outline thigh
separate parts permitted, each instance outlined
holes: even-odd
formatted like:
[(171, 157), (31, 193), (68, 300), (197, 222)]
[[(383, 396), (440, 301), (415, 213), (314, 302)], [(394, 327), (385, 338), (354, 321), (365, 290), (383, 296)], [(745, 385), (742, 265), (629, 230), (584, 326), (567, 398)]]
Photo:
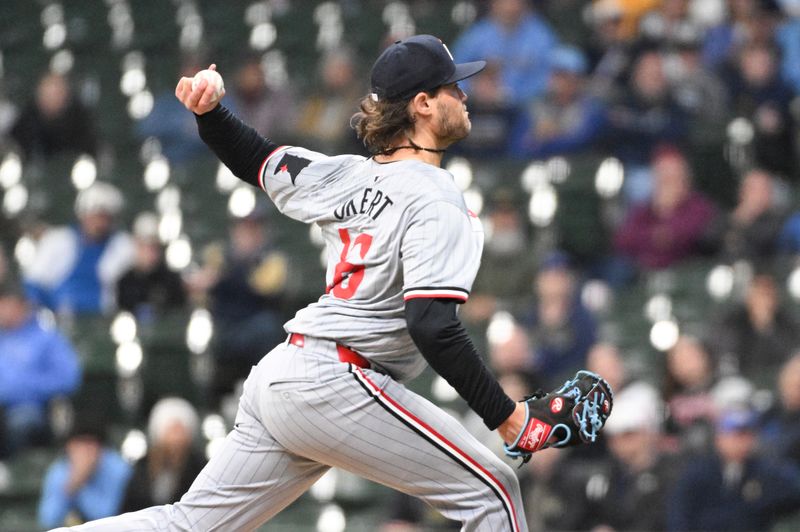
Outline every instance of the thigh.
[(330, 468), (325, 465), (317, 463), (310, 459), (287, 452), (286, 448), (274, 439), (254, 413), (251, 406), (259, 387), (252, 373), (245, 384), (233, 430), (228, 434), (222, 446), (201, 471), (186, 494), (176, 504), (153, 507), (85, 524), (76, 529), (106, 532), (153, 530), (186, 531), (204, 531), (253, 530), (278, 513), (303, 493)]
[(292, 502), (309, 488), (328, 468), (309, 459), (288, 453), (284, 447), (273, 439), (258, 420), (240, 412), (234, 429), (227, 437), (223, 446), (200, 473), (189, 490), (175, 506), (178, 521), (186, 522), (189, 530), (251, 530), (265, 522)]
[(325, 370), (336, 374), (326, 379), (310, 383), (276, 383), (263, 390), (259, 407), (264, 423), (274, 437), (295, 454), (329, 466), (335, 466), (425, 500), (448, 518), (462, 522), (465, 530), (525, 530), (518, 482), (512, 469), (466, 431), (459, 422), (436, 406), (385, 375), (350, 365), (338, 364)]

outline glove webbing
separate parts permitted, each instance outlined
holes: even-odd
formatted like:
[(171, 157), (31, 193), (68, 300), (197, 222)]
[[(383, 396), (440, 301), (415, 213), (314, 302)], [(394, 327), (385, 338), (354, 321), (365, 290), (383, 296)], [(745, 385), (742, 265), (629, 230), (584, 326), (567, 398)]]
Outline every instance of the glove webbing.
[(579, 434), (584, 441), (591, 442), (595, 441), (600, 430), (603, 426), (603, 422), (599, 413), (605, 399), (605, 394), (595, 391), (592, 396), (584, 399), (584, 405), (579, 414), (575, 416), (575, 420), (578, 425)]

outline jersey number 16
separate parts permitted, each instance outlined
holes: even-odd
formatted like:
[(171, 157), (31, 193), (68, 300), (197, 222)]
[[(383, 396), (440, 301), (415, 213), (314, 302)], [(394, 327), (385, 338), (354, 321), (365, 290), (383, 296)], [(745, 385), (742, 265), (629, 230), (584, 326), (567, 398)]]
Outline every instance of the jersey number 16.
[(340, 257), (340, 262), (336, 263), (332, 285), (328, 287), (328, 292), (332, 292), (333, 296), (342, 299), (349, 299), (354, 295), (364, 276), (365, 270), (365, 264), (353, 264), (347, 261), (347, 257), (352, 243), (353, 247), (359, 246), (359, 254), (362, 261), (371, 246), (373, 239), (371, 235), (363, 233), (358, 235), (351, 241), (350, 235), (347, 229), (339, 229), (339, 235), (343, 244), (343, 248)]

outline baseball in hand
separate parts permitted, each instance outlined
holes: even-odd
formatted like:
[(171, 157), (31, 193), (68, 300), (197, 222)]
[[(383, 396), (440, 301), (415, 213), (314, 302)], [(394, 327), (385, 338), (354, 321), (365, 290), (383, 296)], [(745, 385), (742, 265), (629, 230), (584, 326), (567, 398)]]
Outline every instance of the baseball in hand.
[(192, 90), (194, 90), (203, 78), (208, 81), (208, 86), (214, 87), (214, 92), (212, 102), (221, 99), (224, 88), (224, 83), (220, 74), (216, 70), (205, 69), (196, 73), (192, 81)]

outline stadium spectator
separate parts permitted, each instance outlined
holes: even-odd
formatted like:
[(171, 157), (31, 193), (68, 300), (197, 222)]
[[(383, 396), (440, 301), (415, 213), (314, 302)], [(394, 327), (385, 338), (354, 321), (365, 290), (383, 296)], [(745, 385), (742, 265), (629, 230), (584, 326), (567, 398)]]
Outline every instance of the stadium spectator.
[(609, 100), (615, 93), (618, 86), (624, 84), (624, 79), (634, 55), (633, 37), (626, 27), (623, 10), (618, 0), (598, 0), (593, 3), (588, 11), (591, 34), (586, 50), (591, 74), (589, 82), (589, 90), (591, 94), (604, 100)]
[(796, 152), (794, 144), (796, 125), (790, 110), (790, 105), (793, 95), (791, 88), (781, 79), (775, 49), (769, 44), (749, 44), (741, 49), (737, 56), (737, 61), (728, 74), (727, 81), (731, 94), (731, 112), (733, 116), (744, 117), (752, 124), (754, 135), (751, 146), (754, 152), (752, 163), (780, 175), (792, 178), (796, 165)]
[[(558, 41), (557, 36), (546, 21), (537, 15), (532, 9), (528, 0), (491, 0), (488, 16), (479, 20), (466, 30), (458, 39), (453, 48), (454, 56), (458, 62), (468, 62), (482, 59), (500, 65), (503, 91), (511, 103), (522, 104), (539, 95), (545, 91), (550, 72), (549, 55)], [(468, 94), (472, 93), (471, 84), (466, 80), (461, 82)]]
[(549, 81), (548, 90), (546, 94), (532, 102), (526, 115), (530, 123), (525, 128), (528, 132), (522, 139), (522, 145), (514, 150), (514, 155), (529, 158), (540, 159), (558, 155), (566, 155), (583, 152), (595, 147), (598, 138), (605, 126), (605, 109), (601, 102), (587, 94), (585, 88), (585, 77), (588, 66), (586, 58), (581, 51), (571, 46), (559, 46), (551, 53), (550, 62), (552, 71)]
[(133, 228), (136, 252), (133, 265), (117, 282), (116, 290), (118, 307), (134, 314), (140, 322), (150, 322), (166, 312), (184, 307), (187, 299), (182, 279), (179, 274), (169, 269), (164, 258), (164, 250), (158, 238), (158, 219), (154, 213), (145, 212), (138, 215)]
[(775, 405), (763, 415), (760, 437), (762, 455), (776, 457), (792, 462), (800, 468), (800, 352), (796, 352), (782, 367), (777, 379), (777, 388), (778, 396)]
[(654, 187), (652, 197), (648, 202), (633, 207), (614, 236), (614, 246), (617, 253), (632, 262), (638, 268), (644, 271), (657, 270), (670, 267), (700, 252), (702, 242), (715, 215), (715, 208), (705, 196), (692, 188), (692, 177), (689, 165), (682, 152), (668, 148), (656, 154), (653, 161)]
[(732, 370), (740, 373), (757, 384), (769, 386), (780, 368), (800, 343), (800, 324), (788, 307), (782, 303), (780, 289), (774, 276), (768, 273), (758, 272), (752, 278), (747, 288), (744, 301), (724, 314), (715, 326), (714, 349), (724, 364)]
[(74, 427), (64, 445), (65, 455), (57, 459), (49, 466), (44, 479), (38, 511), (39, 525), (47, 529), (80, 524), (84, 522), (117, 514), (131, 473), (131, 468), (119, 453), (105, 444), (105, 431), (95, 420), (78, 416)]
[(763, 264), (767, 263), (775, 256), (778, 246), (778, 239), (783, 222), (783, 215), (775, 200), (776, 192), (773, 178), (767, 171), (756, 168), (746, 172), (739, 185), (738, 202), (733, 211), (717, 218), (710, 230), (710, 241), (720, 245), (719, 256), (724, 261), (730, 263), (740, 260)]
[(75, 212), (79, 221), (76, 225), (54, 227), (46, 230), (39, 240), (34, 259), (23, 271), (26, 288), (32, 301), (36, 304), (48, 307), (60, 315), (95, 315), (113, 310), (115, 303), (115, 289), (117, 281), (133, 262), (135, 253), (133, 241), (127, 232), (115, 228), (115, 221), (122, 208), (123, 202), (122, 196), (116, 187), (102, 182), (97, 182), (79, 193), (75, 203)]
[(696, 21), (690, 17), (688, 0), (663, 0), (658, 8), (644, 14), (639, 23), (639, 38), (650, 44), (658, 47), (663, 50), (673, 49), (677, 44), (688, 35), (698, 34), (702, 29)]
[(586, 369), (595, 373), (602, 375), (604, 379), (608, 382), (615, 394), (631, 385), (637, 385), (650, 386), (634, 376), (621, 352), (618, 346), (613, 343), (605, 341), (599, 341), (592, 346), (587, 353), (586, 362)]
[[(631, 362), (625, 360), (617, 345), (604, 341), (599, 341), (589, 349), (586, 359), (586, 369), (595, 373), (603, 375), (614, 392), (615, 396), (624, 391), (633, 394), (649, 394), (658, 397), (659, 393), (653, 385), (637, 377), (629, 366)], [(604, 460), (609, 456), (608, 445), (608, 439), (602, 432), (595, 445), (572, 450), (571, 455), (582, 461)], [(659, 422), (664, 417), (662, 413)]]
[(78, 357), (70, 344), (56, 329), (43, 325), (31, 311), (22, 288), (10, 282), (0, 283), (0, 425), (0, 455), (13, 453), (33, 443), (44, 443), (50, 435), (48, 424), (48, 404), (54, 398), (71, 394), (79, 387), (81, 374)]
[(659, 5), (659, 0), (593, 0), (589, 13), (590, 19), (594, 21), (598, 19), (618, 19), (619, 23), (621, 36), (627, 40), (634, 40), (638, 35), (638, 31), (642, 17)]
[[(318, 70), (318, 81), (312, 94), (305, 98), (296, 118), (286, 121), (291, 124), (296, 121), (295, 133), (303, 138), (304, 145), (324, 153), (365, 153), (365, 148), (357, 138), (353, 129), (348, 126), (351, 117), (357, 109), (362, 90), (357, 75), (357, 66), (354, 52), (344, 47), (328, 52), (321, 58)], [(278, 134), (271, 133), (276, 139)]]
[(705, 67), (702, 62), (702, 34), (698, 32), (677, 36), (672, 49), (666, 60), (666, 74), (671, 86), (675, 101), (685, 114), (688, 122), (688, 139), (691, 146), (707, 146), (718, 150), (724, 141), (730, 105), (728, 88), (716, 72)]
[(50, 158), (61, 153), (88, 154), (97, 155), (97, 139), (94, 122), (90, 113), (72, 93), (67, 79), (61, 74), (49, 72), (43, 75), (37, 84), (33, 100), (23, 109), (10, 131), (10, 135), (19, 145), (26, 158)]
[(474, 295), (490, 297), (495, 300), (490, 311), (480, 317), (487, 320), (497, 305), (507, 308), (514, 308), (527, 299), (527, 295), (520, 291), (520, 287), (530, 286), (534, 276), (535, 258), (531, 252), (527, 224), (517, 204), (515, 195), (509, 189), (498, 189), (491, 198), (483, 219), (489, 234), (485, 240), (481, 266), (472, 289)]
[(584, 489), (579, 492), (581, 498), (573, 503), (573, 508), (580, 516), (575, 522), (581, 530), (644, 531), (664, 530), (666, 519), (664, 500), (674, 481), (674, 460), (660, 450), (659, 441), (663, 407), (656, 391), (652, 387), (636, 385), (615, 393), (614, 412), (604, 430), (609, 450), (608, 456), (585, 466), (591, 473), (586, 476)]
[(800, 4), (795, 0), (778, 0), (778, 4), (785, 15), (775, 30), (775, 43), (779, 47), (781, 63), (780, 69), (782, 78), (792, 87), (794, 94), (800, 94)]
[(524, 106), (512, 102), (504, 92), (499, 64), (489, 63), (486, 68), (471, 79), (472, 85), (467, 104), (472, 125), (470, 135), (463, 141), (449, 149), (454, 155), (461, 155), (479, 160), (519, 155), (516, 150), (520, 138), (525, 132)]
[(717, 372), (715, 362), (706, 346), (698, 338), (683, 335), (666, 354), (662, 394), (666, 407), (665, 432), (671, 441), (671, 447), (677, 447), (685, 454), (705, 452), (711, 444), (712, 424), (716, 411), (716, 404), (712, 392), (717, 380)]
[(134, 464), (132, 475), (128, 484), (120, 511), (125, 512), (136, 511), (150, 506), (176, 502), (189, 488), (207, 461), (197, 451), (194, 444), (199, 430), (199, 418), (193, 406), (185, 398), (169, 397), (160, 400), (155, 404), (150, 414), (148, 425), (148, 436), (150, 444), (146, 455)]
[(258, 131), (265, 136), (268, 132), (276, 138), (283, 138), (291, 132), (293, 125), (296, 120), (296, 108), (292, 89), (287, 81), (282, 83), (277, 83), (264, 72), (264, 65), (259, 57), (253, 57), (245, 60), (237, 69), (233, 77), (234, 83), (228, 89), (229, 95), (228, 105), (242, 116), (247, 116), (250, 124)]
[(534, 303), (520, 321), (526, 327), (532, 340), (533, 348), (533, 371), (544, 388), (556, 387), (585, 365), (587, 352), (596, 340), (597, 326), (595, 319), (583, 305), (579, 296), (579, 283), (575, 273), (566, 255), (556, 251), (545, 258), (539, 268), (534, 283)]
[[(193, 115), (185, 113), (185, 108), (176, 100), (173, 88), (170, 88), (156, 94), (151, 112), (136, 124), (135, 133), (140, 141), (144, 141), (151, 137), (157, 139), (163, 154), (171, 164), (181, 167), (209, 153), (202, 141), (198, 138), (195, 132), (196, 128)], [(207, 67), (199, 57), (189, 56), (182, 59), (179, 75), (193, 77), (195, 73)]]
[(288, 270), (287, 258), (272, 242), (268, 232), (266, 211), (260, 204), (249, 215), (231, 220), (228, 243), (212, 243), (205, 251), (205, 261), (201, 269), (193, 274), (187, 281), (196, 298), (206, 298), (214, 323), (214, 335), (212, 350), (215, 360), (213, 394), (218, 399), (232, 391), (237, 382), (247, 377), (252, 367), (272, 347), (284, 339), (282, 306)]
[(727, 17), (718, 24), (706, 31), (703, 48), (703, 58), (705, 66), (712, 70), (719, 70), (733, 61), (741, 48), (751, 43), (765, 42), (771, 40), (771, 30), (768, 17), (764, 9), (765, 2), (758, 0), (728, 0)]
[(626, 87), (609, 105), (607, 138), (611, 142), (613, 151), (625, 166), (626, 176), (624, 187), (626, 199), (633, 204), (650, 198), (654, 184), (649, 165), (658, 147), (665, 144), (679, 145), (686, 137), (686, 117), (674, 99), (665, 73), (661, 54), (654, 50), (643, 51), (634, 61)]
[(800, 254), (800, 212), (793, 212), (786, 220), (781, 228), (778, 238), (778, 251), (782, 253), (795, 255)]
[(505, 375), (520, 375), (533, 387), (538, 386), (532, 367), (533, 363), (530, 338), (524, 328), (514, 323), (505, 334), (495, 337), (489, 337), (488, 348), (489, 363), (494, 373), (500, 376)]
[(684, 468), (668, 501), (668, 531), (737, 531), (770, 530), (772, 525), (781, 517), (791, 512), (795, 512), (800, 504), (800, 471), (786, 462), (774, 463), (757, 455), (757, 416), (751, 411), (729, 411), (721, 414), (716, 422), (715, 448), (712, 454), (695, 459)]

